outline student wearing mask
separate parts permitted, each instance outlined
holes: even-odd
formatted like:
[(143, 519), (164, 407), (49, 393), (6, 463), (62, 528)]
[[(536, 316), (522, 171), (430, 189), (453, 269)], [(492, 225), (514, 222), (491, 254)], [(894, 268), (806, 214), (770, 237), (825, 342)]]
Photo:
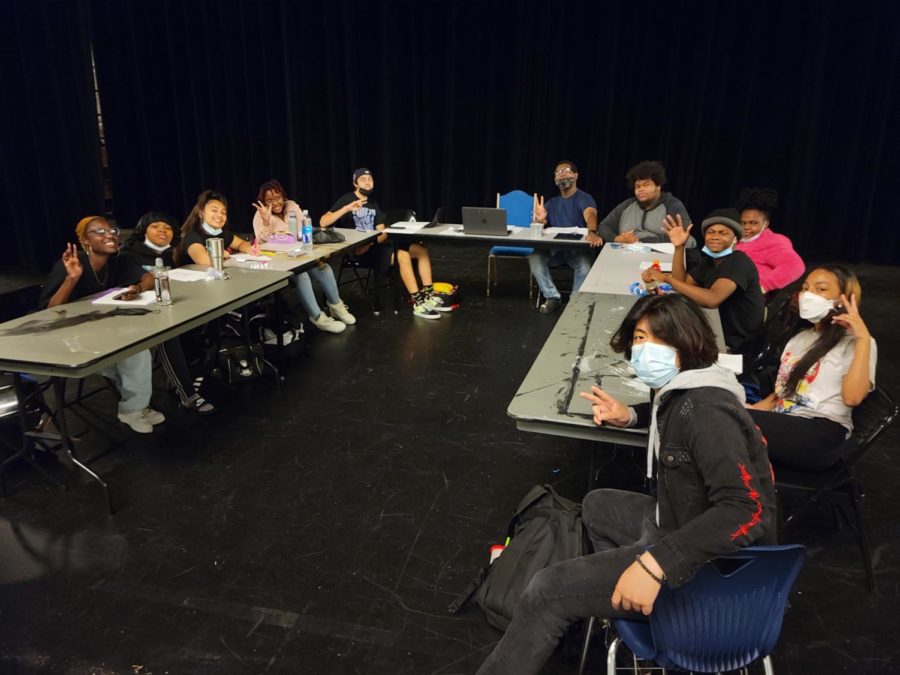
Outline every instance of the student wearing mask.
[(206, 190), (199, 194), (195, 204), (181, 227), (181, 242), (174, 252), (174, 260), (179, 266), (193, 263), (206, 267), (212, 266), (206, 247), (206, 241), (211, 238), (222, 238), (225, 249), (224, 256), (229, 257), (229, 250), (245, 253), (251, 253), (252, 245), (235, 234), (227, 225), (227, 200), (224, 195), (213, 190)]
[[(122, 247), (120, 255), (133, 261), (146, 272), (151, 272), (155, 267), (156, 260), (161, 259), (164, 266), (170, 268), (174, 266), (173, 251), (177, 243), (178, 225), (172, 217), (162, 212), (148, 212), (141, 216), (129, 238)], [(165, 372), (171, 389), (176, 393), (182, 408), (201, 415), (211, 414), (217, 409), (211, 402), (202, 397), (199, 391), (203, 378), (192, 378), (179, 337), (158, 344), (157, 354)]]
[[(78, 222), (75, 231), (81, 250), (75, 244), (68, 244), (60, 259), (52, 269), (39, 301), (40, 308), (56, 307), (113, 288), (124, 288), (122, 300), (135, 300), (140, 293), (153, 287), (153, 276), (129, 259), (119, 255), (119, 231), (101, 216), (88, 216)], [(152, 388), (152, 359), (149, 350), (143, 350), (99, 371), (114, 382), (121, 397), (118, 406), (118, 419), (137, 433), (151, 433), (154, 426), (166, 421), (164, 415), (150, 407)]]
[(742, 227), (742, 238), (734, 247), (749, 256), (756, 266), (759, 274), (761, 290), (765, 294), (786, 287), (801, 277), (805, 269), (804, 262), (794, 249), (791, 240), (784, 235), (773, 232), (770, 228), (771, 214), (777, 206), (778, 196), (776, 190), (759, 188), (745, 188), (740, 194), (737, 205)]
[[(294, 275), (294, 281), (300, 301), (307, 313), (312, 324), (322, 331), (333, 333), (342, 333), (348, 325), (356, 324), (356, 320), (340, 297), (333, 271), (329, 264), (320, 263), (315, 267)], [(257, 200), (253, 205), (256, 210), (253, 220), (254, 233), (258, 241), (266, 241), (277, 235), (289, 235), (287, 220), (292, 212), (295, 216), (298, 224), (302, 222), (302, 211), (298, 203), (287, 198), (285, 190), (277, 180), (270, 180), (262, 185), (258, 191)], [(323, 292), (328, 304), (330, 315), (322, 312), (315, 295), (311, 279), (314, 279)]]
[[(382, 276), (387, 276), (395, 253), (401, 279), (412, 299), (414, 316), (427, 319), (441, 319), (441, 312), (452, 311), (451, 307), (445, 306), (442, 299), (434, 294), (430, 255), (424, 244), (405, 241), (395, 242), (389, 239), (387, 234), (380, 234), (375, 243), (363, 245), (354, 250), (353, 255), (375, 269)], [(341, 196), (321, 218), (319, 223), (323, 227), (336, 226), (362, 231), (385, 230), (385, 215), (378, 204), (371, 196), (374, 191), (374, 177), (368, 168), (359, 168), (353, 174), (352, 180), (354, 191)], [(421, 287), (418, 283), (412, 263), (413, 258), (417, 261)]]
[[(667, 178), (665, 169), (659, 161), (642, 161), (627, 172), (626, 177), (627, 189), (633, 192), (634, 196), (625, 200), (615, 207), (599, 224), (600, 235), (605, 241), (626, 244), (642, 242), (649, 243), (667, 242), (666, 230), (668, 217), (680, 217), (683, 223), (690, 224), (691, 220), (683, 203), (669, 192), (663, 190)], [(686, 248), (693, 248), (696, 244), (690, 236), (686, 242)]]
[(752, 348), (752, 341), (762, 326), (764, 314), (764, 302), (755, 265), (744, 253), (734, 250), (734, 245), (743, 232), (736, 209), (723, 209), (712, 212), (700, 225), (705, 244), (698, 260), (687, 267), (685, 249), (691, 225), (685, 227), (680, 217), (667, 216), (667, 233), (675, 248), (671, 276), (651, 268), (642, 274), (645, 282), (651, 280), (669, 282), (676, 292), (683, 294), (702, 307), (719, 309), (726, 346), (731, 353), (742, 354)]
[(478, 671), (479, 675), (538, 673), (570, 622), (591, 616), (633, 618), (650, 614), (662, 584), (675, 588), (687, 582), (705, 562), (753, 543), (775, 544), (775, 504), (772, 476), (763, 439), (744, 407), (744, 392), (732, 373), (716, 364), (717, 352), (713, 331), (698, 307), (682, 295), (641, 297), (632, 307), (610, 343), (628, 358), (639, 379), (654, 392), (652, 403), (628, 407), (597, 387), (581, 395), (591, 402), (596, 424), (620, 427), (649, 426), (648, 473), (656, 466), (657, 496), (603, 488), (588, 493), (583, 502), (583, 520), (596, 552), (540, 570), (531, 580), (518, 603), (508, 630)]
[[(586, 239), (592, 248), (602, 246), (603, 241), (598, 232), (596, 204), (592, 196), (577, 188), (578, 170), (574, 162), (563, 160), (556, 163), (554, 171), (554, 181), (560, 193), (549, 200), (545, 207), (543, 196), (538, 199), (535, 208), (535, 221), (551, 227), (587, 227)], [(583, 250), (569, 247), (553, 249), (537, 248), (529, 258), (529, 265), (545, 301), (540, 308), (541, 313), (553, 313), (561, 306), (561, 296), (553, 281), (550, 269), (551, 264), (565, 264), (574, 270), (573, 290), (578, 291), (591, 268), (592, 258)]]
[(877, 346), (859, 312), (861, 287), (855, 274), (844, 266), (831, 264), (817, 267), (805, 278), (799, 298), (799, 315), (804, 321), (799, 330), (787, 343), (782, 353), (774, 393), (750, 407), (752, 416), (768, 442), (769, 452), (774, 463), (803, 470), (824, 470), (839, 460), (844, 442), (853, 429), (852, 413), (874, 387), (877, 358)]

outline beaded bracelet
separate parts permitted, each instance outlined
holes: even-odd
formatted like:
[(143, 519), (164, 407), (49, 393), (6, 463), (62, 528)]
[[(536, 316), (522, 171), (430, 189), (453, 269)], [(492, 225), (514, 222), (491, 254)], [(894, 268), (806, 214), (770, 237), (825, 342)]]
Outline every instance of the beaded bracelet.
[(653, 578), (658, 584), (662, 585), (664, 581), (664, 578), (657, 576), (643, 561), (640, 554), (635, 556), (635, 560), (645, 572)]

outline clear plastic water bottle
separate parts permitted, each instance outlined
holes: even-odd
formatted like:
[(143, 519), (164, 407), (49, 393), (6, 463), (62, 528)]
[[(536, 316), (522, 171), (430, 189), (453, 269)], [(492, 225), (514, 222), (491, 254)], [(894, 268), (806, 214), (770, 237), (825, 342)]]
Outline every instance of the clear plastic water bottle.
[(288, 215), (288, 225), (289, 233), (294, 237), (295, 241), (300, 241), (298, 229), (298, 224), (296, 212), (292, 210)]
[(153, 272), (154, 280), (154, 288), (157, 302), (163, 306), (168, 306), (172, 304), (169, 278), (167, 268), (163, 265), (163, 261), (161, 257), (155, 258), (155, 267)]
[(306, 254), (311, 254), (313, 251), (313, 231), (312, 222), (307, 210), (303, 210), (302, 215), (301, 248), (301, 253)]

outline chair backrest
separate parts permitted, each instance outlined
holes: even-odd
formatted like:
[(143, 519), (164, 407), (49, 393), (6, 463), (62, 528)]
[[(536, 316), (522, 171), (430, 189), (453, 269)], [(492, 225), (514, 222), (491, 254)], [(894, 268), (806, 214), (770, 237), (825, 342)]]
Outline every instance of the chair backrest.
[(771, 653), (780, 633), (784, 611), (790, 591), (803, 563), (805, 548), (799, 545), (747, 547), (733, 554), (715, 559), (702, 567), (690, 582), (674, 590), (663, 586), (650, 617), (650, 627), (657, 655), (654, 659), (662, 667), (673, 665), (696, 672), (711, 672), (736, 670)]
[(876, 385), (875, 389), (868, 394), (861, 404), (854, 409), (853, 414), (854, 429), (844, 456), (844, 465), (854, 465), (860, 458), (872, 445), (884, 431), (894, 423), (898, 415), (898, 406), (881, 386)]
[(497, 198), (497, 208), (502, 208), (506, 210), (507, 214), (507, 224), (522, 227), (527, 227), (532, 223), (533, 196), (521, 190), (514, 190), (502, 195), (498, 193)]

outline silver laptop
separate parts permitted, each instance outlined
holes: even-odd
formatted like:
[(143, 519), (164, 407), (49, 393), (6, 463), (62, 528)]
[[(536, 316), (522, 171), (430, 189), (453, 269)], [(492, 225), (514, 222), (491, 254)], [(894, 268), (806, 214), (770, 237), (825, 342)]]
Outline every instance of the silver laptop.
[(508, 236), (507, 223), (507, 214), (505, 209), (496, 208), (462, 207), (462, 221), (465, 235), (471, 235)]

